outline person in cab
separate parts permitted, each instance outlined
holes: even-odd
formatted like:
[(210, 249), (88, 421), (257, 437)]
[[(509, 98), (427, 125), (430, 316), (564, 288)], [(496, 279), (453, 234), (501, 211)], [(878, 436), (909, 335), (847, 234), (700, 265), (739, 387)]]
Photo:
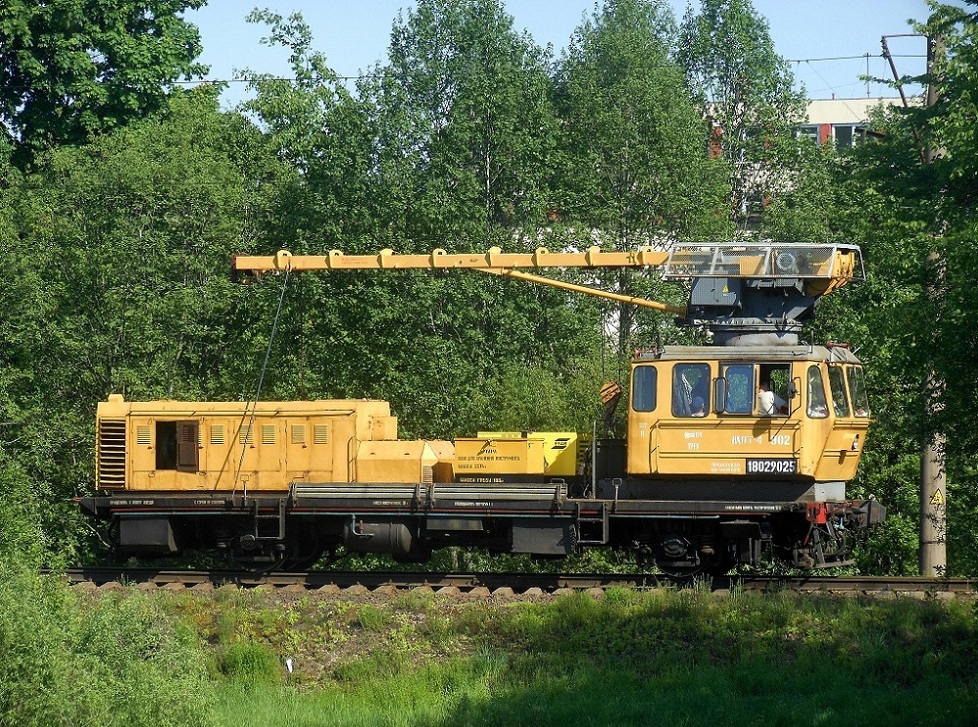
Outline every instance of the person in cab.
[(764, 417), (775, 416), (788, 413), (787, 402), (770, 389), (770, 382), (762, 381), (758, 383), (757, 393), (757, 399), (758, 415)]

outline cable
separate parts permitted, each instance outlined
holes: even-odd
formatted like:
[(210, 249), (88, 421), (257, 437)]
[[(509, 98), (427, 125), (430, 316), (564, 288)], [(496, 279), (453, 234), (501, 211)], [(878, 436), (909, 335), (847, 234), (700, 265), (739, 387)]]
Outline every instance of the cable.
[[(250, 406), (251, 412), (245, 436), (242, 442), (241, 453), (233, 484), (232, 497), (236, 492), (238, 480), (243, 466), (243, 462), (249, 440), (254, 438), (253, 426), (255, 421), (257, 410), (257, 405), (260, 400), (261, 392), (269, 361), (273, 343), (279, 322), (285, 295), (290, 276), (291, 268), (286, 266), (279, 299), (260, 375), (253, 402), (249, 402), (242, 416), (242, 423), (247, 415)], [(247, 489), (245, 485), (244, 490), (244, 496), (247, 497)]]
[[(178, 80), (170, 81), (176, 85), (184, 85), (197, 84), (201, 85), (222, 83), (223, 84), (260, 82), (270, 81), (294, 82), (298, 79), (291, 77), (270, 77), (254, 76), (247, 78), (217, 79), (200, 79)], [(856, 56), (849, 56), (827, 57), (800, 59), (785, 59), (786, 62), (795, 64), (855, 60), (865, 60), (867, 53)], [(352, 75), (337, 75), (332, 78), (339, 81), (353, 81), (377, 76), (377, 72)], [(926, 58), (926, 55), (912, 54), (893, 55), (894, 58)], [(873, 54), (877, 57), (881, 57), (881, 54)]]

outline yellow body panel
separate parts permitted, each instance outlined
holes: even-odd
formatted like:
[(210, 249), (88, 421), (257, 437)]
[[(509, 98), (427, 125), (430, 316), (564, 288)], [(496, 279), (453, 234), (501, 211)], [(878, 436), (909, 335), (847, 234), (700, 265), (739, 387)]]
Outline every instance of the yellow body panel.
[(468, 478), (490, 474), (497, 475), (529, 475), (541, 476), (545, 474), (544, 440), (540, 438), (461, 438), (455, 440), (455, 475), (464, 481)]
[(847, 418), (837, 421), (835, 426), (827, 437), (815, 470), (815, 477), (819, 480), (849, 480), (855, 476), (861, 453), (870, 422), (865, 418)]
[[(582, 462), (589, 453), (589, 437), (572, 432), (480, 432), (477, 437), (435, 442), (397, 440), (397, 421), (386, 401), (364, 400), (259, 403), (255, 408), (243, 402), (127, 402), (117, 395), (98, 405), (98, 477), (100, 489), (142, 491), (285, 491), (292, 482), (463, 482), (574, 477), (583, 474)], [(743, 476), (841, 483), (855, 476), (869, 424), (861, 366), (853, 354), (833, 348), (780, 346), (767, 348), (673, 348), (661, 354), (641, 356), (634, 362), (627, 425), (626, 475), (635, 478), (701, 479)], [(778, 412), (765, 416), (764, 384), (782, 392)]]
[[(712, 475), (745, 474), (745, 463), (748, 458), (799, 458), (802, 454), (800, 444), (800, 422), (784, 419), (720, 420), (715, 417), (682, 420), (666, 420), (659, 423), (658, 432), (657, 473), (663, 475)], [(804, 474), (805, 464), (800, 462), (800, 468)]]
[(543, 441), (543, 448), (544, 468), (541, 473), (553, 477), (567, 477), (579, 474), (579, 459), (582, 454), (582, 449), (587, 443), (585, 435), (575, 432), (539, 432), (533, 431), (525, 432), (481, 431), (476, 434), (478, 439), (539, 439)]
[(326, 482), (356, 481), (358, 443), (396, 438), (396, 418), (391, 416), (388, 402), (368, 400), (342, 400), (299, 402), (263, 402), (254, 407), (242, 402), (127, 402), (116, 394), (98, 405), (98, 480), (101, 489), (185, 491), (285, 490), (291, 481)]
[(414, 483), (425, 482), (430, 483), (434, 481), (434, 469), (440, 459), (426, 441), (369, 441), (360, 443), (357, 456), (358, 482), (373, 483)]
[(437, 458), (438, 460), (434, 467), (434, 482), (439, 483), (450, 483), (454, 481), (455, 446), (453, 442), (444, 440), (430, 440), (427, 443)]

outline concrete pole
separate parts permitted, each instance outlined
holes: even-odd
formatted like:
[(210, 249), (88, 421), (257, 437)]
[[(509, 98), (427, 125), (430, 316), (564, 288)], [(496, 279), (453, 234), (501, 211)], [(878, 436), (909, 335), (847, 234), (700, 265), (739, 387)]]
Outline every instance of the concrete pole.
[[(946, 441), (943, 432), (934, 431), (924, 445), (921, 456), (920, 523), (919, 569), (922, 576), (937, 577), (947, 576), (946, 459)], [(935, 304), (939, 302), (944, 293), (945, 277), (945, 262), (937, 252), (931, 252), (925, 263), (928, 296)], [(935, 75), (935, 68), (943, 52), (943, 44), (940, 37), (928, 37), (927, 69), (929, 77), (926, 100), (928, 106), (935, 104), (939, 97), (939, 89)], [(944, 383), (933, 370), (929, 373), (924, 389), (925, 418), (931, 419), (943, 409)], [(932, 162), (938, 152), (928, 140), (926, 152), (926, 163)]]

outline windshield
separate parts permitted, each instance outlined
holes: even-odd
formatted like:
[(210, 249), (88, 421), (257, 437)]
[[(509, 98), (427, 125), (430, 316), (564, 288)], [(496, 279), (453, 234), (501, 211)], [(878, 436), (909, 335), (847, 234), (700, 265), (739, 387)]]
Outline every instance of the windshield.
[(841, 366), (831, 366), (829, 369), (829, 377), (834, 410), (836, 416), (844, 417), (850, 414), (846, 385), (843, 370)]
[(810, 366), (808, 370), (807, 409), (808, 416), (815, 418), (824, 418), (828, 416), (828, 409), (824, 385), (819, 367), (817, 366)]
[(868, 417), (870, 413), (863, 369), (861, 366), (850, 366), (848, 370), (849, 388), (855, 416), (860, 417)]

